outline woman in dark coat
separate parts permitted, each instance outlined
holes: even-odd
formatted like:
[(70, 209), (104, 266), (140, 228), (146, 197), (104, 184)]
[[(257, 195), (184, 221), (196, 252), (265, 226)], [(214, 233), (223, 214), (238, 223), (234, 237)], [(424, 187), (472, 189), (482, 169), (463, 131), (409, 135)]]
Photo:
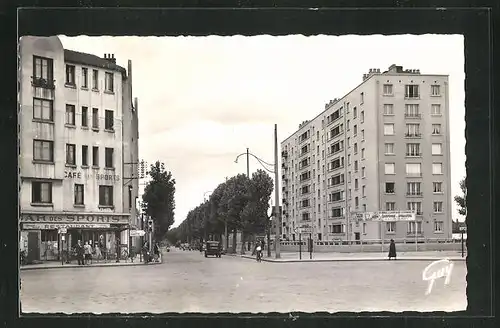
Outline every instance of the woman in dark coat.
[(393, 258), (396, 260), (396, 248), (395, 243), (393, 239), (391, 239), (390, 242), (389, 248), (389, 252), (388, 257), (390, 261), (392, 257)]

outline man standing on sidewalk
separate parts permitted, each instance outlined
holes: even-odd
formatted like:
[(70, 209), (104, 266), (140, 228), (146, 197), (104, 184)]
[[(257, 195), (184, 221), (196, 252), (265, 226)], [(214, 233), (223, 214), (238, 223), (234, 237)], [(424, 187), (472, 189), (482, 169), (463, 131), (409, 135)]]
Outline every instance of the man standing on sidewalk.
[(115, 243), (116, 255), (116, 261), (117, 263), (120, 262), (120, 240), (117, 236)]

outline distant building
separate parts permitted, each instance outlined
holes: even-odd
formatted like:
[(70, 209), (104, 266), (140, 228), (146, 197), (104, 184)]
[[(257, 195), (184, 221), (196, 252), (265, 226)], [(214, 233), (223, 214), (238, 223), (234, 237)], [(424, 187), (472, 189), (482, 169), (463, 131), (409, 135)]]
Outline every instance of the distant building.
[(121, 244), (130, 244), (129, 229), (136, 219), (135, 200), (138, 194), (137, 166), (138, 158), (138, 122), (137, 109), (132, 99), (132, 88), (131, 61), (128, 62), (128, 75), (126, 69), (117, 65), (114, 55), (106, 55), (102, 58), (89, 54), (64, 49), (58, 37), (22, 37), (19, 49), (19, 129), (20, 227), (23, 246), (28, 246), (28, 259), (33, 260), (57, 260), (61, 252), (70, 250), (78, 241), (97, 241), (102, 234), (108, 247), (113, 250), (119, 237)]
[[(370, 69), (368, 74), (364, 74), (362, 83), (342, 98), (333, 100), (325, 105), (325, 110), (316, 117), (299, 125), (299, 129), (281, 143), (283, 207), (283, 237), (293, 241), (297, 239), (297, 226), (308, 226), (312, 228), (314, 238), (321, 241), (338, 240), (347, 240), (435, 238), (451, 238), (452, 226), (450, 167), (450, 144), (448, 76), (443, 75), (421, 74), (419, 70), (405, 70), (400, 66), (393, 65), (386, 71), (381, 73), (379, 69)], [(366, 222), (355, 220), (357, 214), (366, 212), (412, 210), (416, 213), (416, 222)]]

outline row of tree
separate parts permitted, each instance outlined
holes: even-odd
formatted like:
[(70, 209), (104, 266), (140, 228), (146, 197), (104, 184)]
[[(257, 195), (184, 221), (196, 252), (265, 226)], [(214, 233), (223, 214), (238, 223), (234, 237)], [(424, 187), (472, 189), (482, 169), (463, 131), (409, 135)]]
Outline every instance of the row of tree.
[(221, 240), (223, 233), (226, 238), (225, 242), (227, 247), (230, 233), (233, 233), (232, 244), (232, 250), (236, 249), (236, 233), (241, 231), (243, 253), (243, 244), (256, 234), (264, 233), (269, 230), (270, 218), (268, 214), (270, 197), (273, 191), (274, 185), (272, 178), (263, 170), (257, 170), (250, 178), (243, 174), (231, 177), (217, 186), (208, 199), (189, 212), (187, 216), (181, 224), (167, 233), (168, 240), (172, 243), (211, 240)]

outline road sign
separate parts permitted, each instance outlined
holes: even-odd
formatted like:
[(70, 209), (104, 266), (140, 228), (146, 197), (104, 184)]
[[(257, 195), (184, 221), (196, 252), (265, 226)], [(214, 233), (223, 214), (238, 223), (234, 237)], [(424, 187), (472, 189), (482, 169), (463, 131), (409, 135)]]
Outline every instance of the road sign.
[(459, 226), (459, 231), (464, 232), (468, 231), (467, 230), (466, 226), (461, 226), (460, 228)]
[(299, 228), (295, 228), (293, 229), (294, 233), (298, 233), (299, 232), (298, 229)]
[(58, 229), (58, 234), (66, 234), (67, 232), (67, 228), (64, 227), (63, 229), (62, 227)]
[(138, 237), (143, 236), (145, 235), (145, 231), (143, 230), (130, 230), (130, 237)]
[(301, 227), (299, 231), (301, 231), (299, 232), (303, 234), (308, 233), (312, 233), (313, 231), (312, 227)]

